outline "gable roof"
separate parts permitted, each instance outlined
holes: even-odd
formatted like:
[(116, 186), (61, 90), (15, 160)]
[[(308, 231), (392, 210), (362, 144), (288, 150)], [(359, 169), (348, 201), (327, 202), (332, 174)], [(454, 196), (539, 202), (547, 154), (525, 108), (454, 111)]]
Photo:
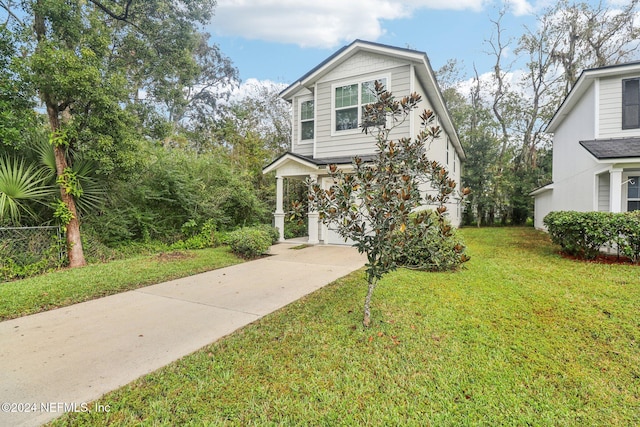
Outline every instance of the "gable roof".
[(545, 130), (547, 132), (554, 132), (557, 128), (572, 110), (584, 94), (591, 86), (596, 79), (635, 72), (640, 72), (640, 61), (635, 61), (622, 64), (606, 66), (602, 67), (583, 70), (578, 79), (550, 121)]
[(423, 86), (435, 112), (444, 130), (449, 137), (462, 161), (466, 160), (465, 154), (435, 76), (426, 53), (412, 49), (396, 47), (357, 39), (355, 41), (337, 51), (297, 80), (281, 92), (280, 96), (286, 100), (291, 100), (298, 90), (312, 87), (315, 83), (337, 66), (359, 52), (370, 52), (394, 57), (415, 65), (416, 76)]
[(636, 158), (640, 157), (640, 137), (631, 137), (627, 138), (601, 139), (583, 141), (578, 142), (592, 155), (599, 160), (615, 159), (632, 158)]
[(353, 55), (359, 51), (366, 51), (385, 54), (392, 56), (419, 62), (424, 59), (430, 68), (429, 60), (424, 52), (377, 43), (357, 39), (351, 43), (341, 48), (286, 88), (280, 94), (283, 98), (288, 99), (300, 86), (308, 86), (310, 82), (314, 82), (337, 65)]

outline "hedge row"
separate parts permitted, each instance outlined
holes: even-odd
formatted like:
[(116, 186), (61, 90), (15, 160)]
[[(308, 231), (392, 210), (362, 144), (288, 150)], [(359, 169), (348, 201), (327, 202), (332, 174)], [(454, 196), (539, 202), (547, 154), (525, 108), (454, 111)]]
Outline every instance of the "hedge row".
[(599, 253), (603, 246), (617, 248), (620, 254), (630, 258), (635, 263), (640, 262), (640, 211), (620, 213), (595, 212), (556, 211), (550, 213), (544, 218), (543, 222), (547, 228), (553, 242), (561, 246), (563, 252), (568, 254), (587, 259), (594, 259)]

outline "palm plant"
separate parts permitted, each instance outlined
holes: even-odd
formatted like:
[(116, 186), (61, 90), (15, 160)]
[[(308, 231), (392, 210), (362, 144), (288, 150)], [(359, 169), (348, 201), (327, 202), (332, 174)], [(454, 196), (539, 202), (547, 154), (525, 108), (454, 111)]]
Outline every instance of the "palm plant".
[[(95, 176), (95, 171), (97, 168), (96, 162), (79, 157), (74, 160), (72, 168), (73, 172), (77, 177), (82, 191), (80, 196), (76, 199), (78, 210), (83, 214), (93, 210), (97, 210), (104, 200), (106, 193), (105, 188)], [(55, 157), (52, 145), (45, 139), (41, 139), (33, 143), (33, 148), (37, 155), (39, 163), (45, 168), (43, 172), (46, 180), (54, 185), (56, 176), (56, 168)]]
[(47, 178), (43, 171), (32, 164), (26, 165), (24, 159), (13, 158), (8, 156), (2, 156), (0, 160), (0, 223), (15, 225), (20, 225), (24, 214), (36, 220), (37, 216), (32, 207), (33, 203), (39, 203), (45, 205), (49, 202), (54, 190), (53, 186), (47, 184)]

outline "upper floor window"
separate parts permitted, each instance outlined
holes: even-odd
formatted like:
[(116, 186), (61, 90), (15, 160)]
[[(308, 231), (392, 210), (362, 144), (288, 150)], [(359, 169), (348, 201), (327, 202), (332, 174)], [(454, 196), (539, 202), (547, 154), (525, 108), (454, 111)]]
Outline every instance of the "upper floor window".
[(353, 129), (358, 127), (358, 99), (359, 97), (358, 84), (354, 84), (338, 87), (335, 90), (335, 104), (336, 130), (344, 130)]
[(456, 171), (457, 155), (457, 153), (454, 149), (453, 169), (454, 174)]
[(301, 133), (300, 140), (314, 140), (314, 101), (312, 100), (301, 102), (300, 107), (300, 121)]
[(449, 160), (450, 144), (448, 139), (447, 137), (446, 154), (446, 163), (448, 167), (449, 165)]
[[(375, 84), (374, 80), (334, 87), (334, 116), (335, 120), (334, 131), (342, 131), (352, 129), (357, 129), (362, 120), (362, 108), (366, 105), (376, 101)], [(379, 78), (378, 81), (386, 86), (387, 78)]]
[(640, 78), (636, 78), (634, 79), (630, 79), (622, 80), (622, 129), (633, 129), (640, 128)]

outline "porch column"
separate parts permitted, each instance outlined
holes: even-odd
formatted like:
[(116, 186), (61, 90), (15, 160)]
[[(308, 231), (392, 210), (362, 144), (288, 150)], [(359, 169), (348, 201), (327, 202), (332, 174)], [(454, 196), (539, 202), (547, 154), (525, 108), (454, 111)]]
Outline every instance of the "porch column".
[(274, 214), (274, 218), (275, 226), (279, 231), (280, 236), (279, 241), (281, 242), (285, 240), (284, 235), (284, 222), (285, 214), (283, 208), (283, 177), (279, 176), (276, 176), (276, 210)]
[(613, 213), (617, 213), (621, 212), (622, 202), (622, 169), (612, 169), (610, 172), (610, 202), (609, 211)]
[[(310, 207), (308, 213), (308, 244), (318, 244), (319, 242), (318, 228), (319, 220), (319, 213)], [(317, 178), (318, 178), (316, 174), (310, 174), (310, 182), (313, 183), (317, 182)]]

